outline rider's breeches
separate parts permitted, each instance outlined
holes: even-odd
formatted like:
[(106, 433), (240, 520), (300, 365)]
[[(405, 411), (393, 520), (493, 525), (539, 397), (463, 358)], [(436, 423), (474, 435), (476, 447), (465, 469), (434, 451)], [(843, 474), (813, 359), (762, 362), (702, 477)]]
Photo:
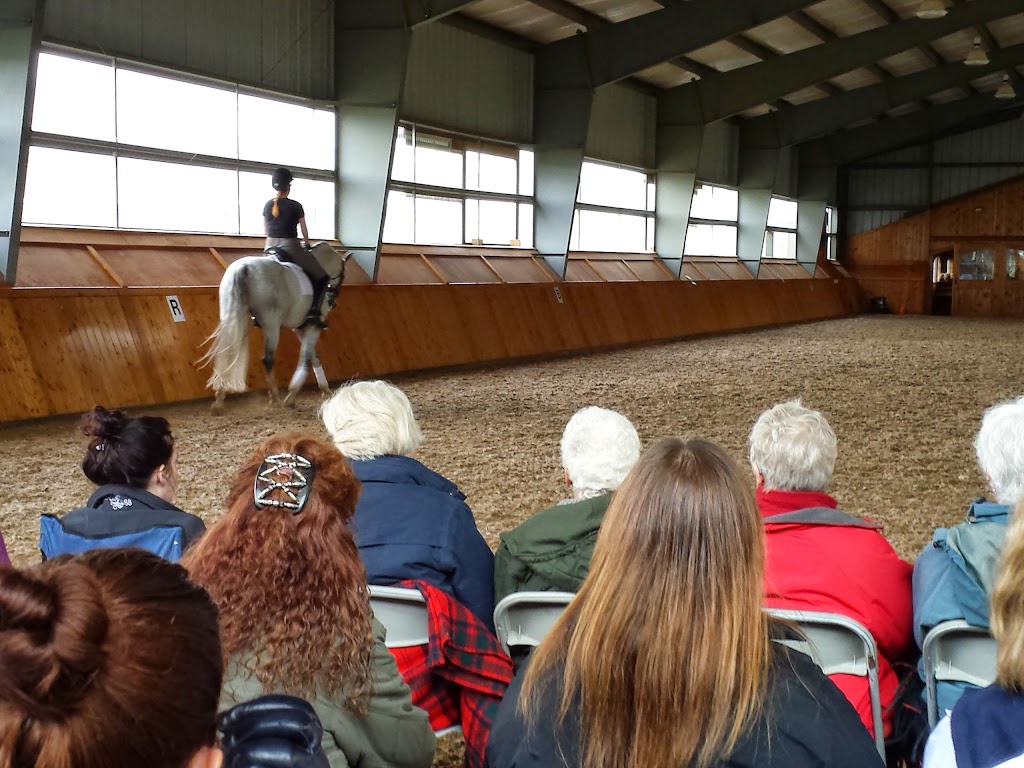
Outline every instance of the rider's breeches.
[(300, 266), (309, 276), (314, 283), (327, 279), (328, 275), (314, 255), (303, 248), (298, 238), (277, 238), (267, 237), (265, 248), (275, 247), (284, 251), (289, 256), (287, 260)]

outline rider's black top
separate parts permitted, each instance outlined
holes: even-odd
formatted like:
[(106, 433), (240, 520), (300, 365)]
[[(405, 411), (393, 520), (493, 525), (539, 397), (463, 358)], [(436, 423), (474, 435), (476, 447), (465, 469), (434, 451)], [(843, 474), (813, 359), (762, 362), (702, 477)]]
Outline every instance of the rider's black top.
[(289, 198), (279, 198), (278, 203), (279, 214), (276, 218), (272, 214), (274, 199), (269, 200), (264, 207), (263, 216), (267, 223), (267, 236), (275, 238), (296, 238), (298, 222), (304, 217), (304, 209), (300, 203)]

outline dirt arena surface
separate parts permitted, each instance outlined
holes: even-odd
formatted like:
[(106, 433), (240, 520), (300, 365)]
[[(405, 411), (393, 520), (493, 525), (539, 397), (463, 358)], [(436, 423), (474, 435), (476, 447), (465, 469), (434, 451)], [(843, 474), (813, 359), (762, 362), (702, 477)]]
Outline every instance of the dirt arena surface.
[[(395, 377), (412, 401), (427, 440), (416, 458), (456, 482), (466, 494), (484, 535), (493, 548), (499, 533), (565, 496), (557, 446), (565, 422), (581, 406), (595, 404), (619, 410), (633, 420), (645, 445), (662, 436), (702, 437), (720, 444), (745, 465), (748, 432), (759, 412), (777, 402), (795, 397), (826, 414), (840, 441), (832, 492), (846, 511), (878, 520), (902, 557), (912, 559), (929, 540), (934, 527), (961, 521), (969, 500), (986, 492), (973, 458), (972, 440), (985, 406), (1024, 393), (1024, 359), (1020, 351), (1022, 321), (866, 316), (852, 319), (816, 323), (483, 370)], [(212, 523), (219, 517), (229, 477), (262, 438), (286, 427), (322, 432), (317, 416), (320, 394), (306, 393), (293, 411), (269, 406), (262, 392), (230, 399), (225, 416), (210, 416), (209, 401), (133, 410), (167, 416), (178, 442), (180, 481), (176, 504)], [(0, 475), (6, 479), (0, 498), (0, 527), (16, 565), (37, 561), (38, 517), (43, 512), (63, 513), (84, 503), (93, 488), (78, 468), (85, 442), (77, 431), (77, 416), (0, 428)], [(457, 765), (457, 749), (448, 748), (437, 764)]]

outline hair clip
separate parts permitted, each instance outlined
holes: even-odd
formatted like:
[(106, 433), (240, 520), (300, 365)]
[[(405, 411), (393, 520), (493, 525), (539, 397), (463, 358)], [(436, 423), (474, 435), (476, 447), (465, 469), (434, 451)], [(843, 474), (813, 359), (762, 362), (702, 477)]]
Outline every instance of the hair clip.
[(103, 451), (104, 449), (104, 443), (100, 442), (95, 446), (95, 450), (98, 451)]
[[(303, 456), (291, 453), (281, 453), (265, 457), (257, 472), (254, 483), (254, 501), (257, 508), (274, 507), (290, 509), (293, 514), (299, 514), (307, 502), (315, 473), (315, 465)], [(281, 492), (286, 499), (270, 498), (277, 490)]]

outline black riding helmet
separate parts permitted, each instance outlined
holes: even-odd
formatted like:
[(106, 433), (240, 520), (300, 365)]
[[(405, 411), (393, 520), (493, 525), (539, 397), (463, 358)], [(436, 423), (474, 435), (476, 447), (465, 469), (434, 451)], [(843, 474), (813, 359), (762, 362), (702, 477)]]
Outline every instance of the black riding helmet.
[(281, 167), (273, 171), (272, 176), (272, 185), (275, 190), (286, 190), (290, 187), (293, 180), (293, 176), (291, 172), (288, 168)]

